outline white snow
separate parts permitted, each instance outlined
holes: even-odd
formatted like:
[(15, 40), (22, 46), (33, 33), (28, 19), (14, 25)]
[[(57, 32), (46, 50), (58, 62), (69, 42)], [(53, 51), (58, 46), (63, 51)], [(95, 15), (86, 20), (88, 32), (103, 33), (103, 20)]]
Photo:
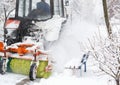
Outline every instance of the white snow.
[(1, 75), (0, 73), (0, 84), (3, 85), (15, 85), (18, 81), (23, 79), (27, 77), (26, 76), (17, 74), (18, 75), (14, 75), (13, 73), (6, 73), (6, 75)]
[[(40, 26), (40, 28), (44, 29), (45, 31), (46, 29), (45, 33), (46, 31), (45, 35), (45, 39), (48, 41), (53, 41), (58, 40), (59, 36), (59, 33), (61, 29), (62, 25), (62, 23), (67, 19), (63, 18), (62, 18), (58, 15), (54, 15), (53, 18), (44, 22), (37, 22), (36, 25)], [(41, 25), (41, 24), (42, 24), (43, 25)]]
[[(50, 44), (48, 50), (51, 50), (51, 55), (54, 59), (55, 60), (54, 65), (53, 73), (51, 77), (47, 79), (38, 79), (33, 82), (28, 82), (24, 85), (113, 85), (114, 83), (108, 81), (111, 81), (111, 78), (108, 76), (101, 74), (98, 72), (98, 68), (96, 67), (96, 63), (92, 57), (91, 55), (88, 59), (87, 66), (87, 71), (88, 72), (84, 73), (82, 68), (82, 75), (80, 75), (79, 70), (74, 73), (72, 70), (66, 69), (64, 67), (67, 63), (67, 62), (71, 61), (71, 63), (78, 65), (79, 59), (81, 59), (83, 54), (84, 53), (89, 50), (86, 48), (89, 47), (88, 42), (88, 38), (92, 38), (93, 34), (95, 37), (95, 33), (97, 34), (101, 33), (102, 36), (106, 37), (107, 35), (106, 29), (104, 25), (103, 17), (102, 12), (103, 14), (102, 7), (102, 2), (98, 0), (92, 0), (94, 1), (89, 0), (85, 1), (86, 0), (80, 0), (82, 9), (80, 16), (78, 14), (73, 14), (72, 19), (72, 21), (68, 20), (68, 21), (64, 28), (61, 32), (60, 37), (58, 40)], [(4, 75), (0, 75), (0, 84), (3, 85), (14, 85), (24, 79), (28, 79), (28, 77), (26, 76), (15, 74), (8, 73)], [(59, 28), (57, 29), (52, 29), (52, 31), (46, 35), (46, 39), (48, 39), (48, 41), (56, 40), (58, 37), (58, 32), (54, 34), (54, 31), (60, 31), (61, 23), (61, 19), (55, 18), (54, 16), (55, 20), (55, 21), (48, 21), (49, 25), (45, 26), (43, 22), (42, 24), (47, 28), (45, 29), (55, 28)], [(88, 12), (87, 8), (90, 7)], [(54, 22), (56, 21), (56, 19), (59, 23)], [(94, 5), (89, 5), (92, 4)], [(40, 24), (42, 23), (37, 23)], [(58, 27), (56, 26), (59, 25)]]
[(77, 69), (79, 67), (81, 63), (81, 59), (77, 58), (73, 58), (75, 59), (71, 59), (65, 66), (65, 67), (70, 68), (68, 67), (74, 68), (74, 65)]

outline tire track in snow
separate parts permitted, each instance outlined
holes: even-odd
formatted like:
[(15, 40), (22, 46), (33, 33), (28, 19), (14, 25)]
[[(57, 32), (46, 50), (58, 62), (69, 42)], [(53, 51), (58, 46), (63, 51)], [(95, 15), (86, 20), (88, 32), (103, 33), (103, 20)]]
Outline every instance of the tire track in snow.
[(19, 82), (15, 84), (18, 85), (32, 85), (36, 82), (39, 83), (41, 79), (40, 78), (33, 81), (32, 81), (28, 78), (26, 78), (22, 80)]
[(26, 78), (22, 80), (15, 85), (30, 85), (30, 81), (31, 82), (28, 78)]

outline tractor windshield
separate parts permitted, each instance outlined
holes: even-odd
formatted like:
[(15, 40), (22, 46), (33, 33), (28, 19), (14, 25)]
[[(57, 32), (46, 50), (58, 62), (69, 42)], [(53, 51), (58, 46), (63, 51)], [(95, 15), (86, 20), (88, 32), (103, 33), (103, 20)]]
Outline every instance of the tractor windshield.
[(17, 17), (30, 18), (28, 19), (37, 20), (45, 20), (51, 18), (50, 4), (50, 0), (17, 0), (16, 8), (17, 12), (16, 10)]

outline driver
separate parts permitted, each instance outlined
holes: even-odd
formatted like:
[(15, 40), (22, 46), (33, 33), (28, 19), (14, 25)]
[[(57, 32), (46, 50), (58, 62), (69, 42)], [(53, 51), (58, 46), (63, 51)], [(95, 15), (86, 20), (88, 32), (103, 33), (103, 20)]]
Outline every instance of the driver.
[(29, 17), (33, 19), (44, 20), (42, 19), (47, 19), (51, 17), (50, 7), (48, 3), (45, 2), (45, 0), (42, 0), (36, 4), (37, 8), (31, 11), (28, 16)]
[(49, 14), (50, 12), (50, 8), (49, 4), (44, 1), (46, 0), (41, 0), (41, 2), (38, 2), (37, 5), (37, 9), (42, 10), (44, 10), (48, 12)]

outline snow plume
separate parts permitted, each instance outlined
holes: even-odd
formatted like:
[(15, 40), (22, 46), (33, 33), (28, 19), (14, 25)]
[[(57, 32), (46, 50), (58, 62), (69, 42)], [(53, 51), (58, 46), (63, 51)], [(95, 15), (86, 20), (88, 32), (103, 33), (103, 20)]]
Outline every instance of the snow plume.
[[(98, 22), (99, 21), (101, 17), (103, 17), (103, 14), (102, 9), (103, 11), (102, 6), (102, 1), (100, 0), (101, 1), (95, 0), (91, 0), (93, 1), (89, 0), (85, 1), (86, 0), (73, 0), (72, 3), (71, 7), (72, 5), (73, 19), (75, 17), (80, 20), (84, 20), (92, 22), (97, 21)], [(99, 20), (98, 19), (99, 17)]]
[[(103, 12), (102, 8), (101, 1), (98, 2), (96, 0), (92, 1), (88, 0), (88, 2), (83, 0), (73, 0), (71, 4), (71, 10), (72, 14), (70, 15), (68, 20), (67, 21), (67, 22), (62, 29), (60, 34), (60, 39), (51, 44), (52, 45), (48, 48), (53, 51), (51, 53), (51, 54), (55, 61), (55, 70), (59, 72), (63, 71), (65, 65), (68, 61), (74, 59), (72, 58), (76, 58), (81, 59), (82, 55), (87, 51), (89, 50), (83, 48), (86, 46), (87, 47), (88, 42), (88, 38), (92, 37), (95, 33), (98, 33), (98, 24), (101, 18), (102, 14), (99, 16), (100, 15), (94, 16), (98, 13), (94, 12), (97, 10), (97, 12), (100, 11), (99, 13)], [(100, 30), (101, 31), (106, 34), (106, 29), (104, 28), (99, 28)], [(79, 1), (81, 3), (79, 3), (75, 1)], [(97, 3), (95, 6), (95, 2), (97, 2)], [(73, 5), (76, 3), (78, 5)], [(97, 18), (95, 17), (100, 16)], [(73, 7), (76, 6), (78, 7)], [(71, 18), (72, 16), (72, 20)], [(84, 43), (84, 47), (83, 45)]]

